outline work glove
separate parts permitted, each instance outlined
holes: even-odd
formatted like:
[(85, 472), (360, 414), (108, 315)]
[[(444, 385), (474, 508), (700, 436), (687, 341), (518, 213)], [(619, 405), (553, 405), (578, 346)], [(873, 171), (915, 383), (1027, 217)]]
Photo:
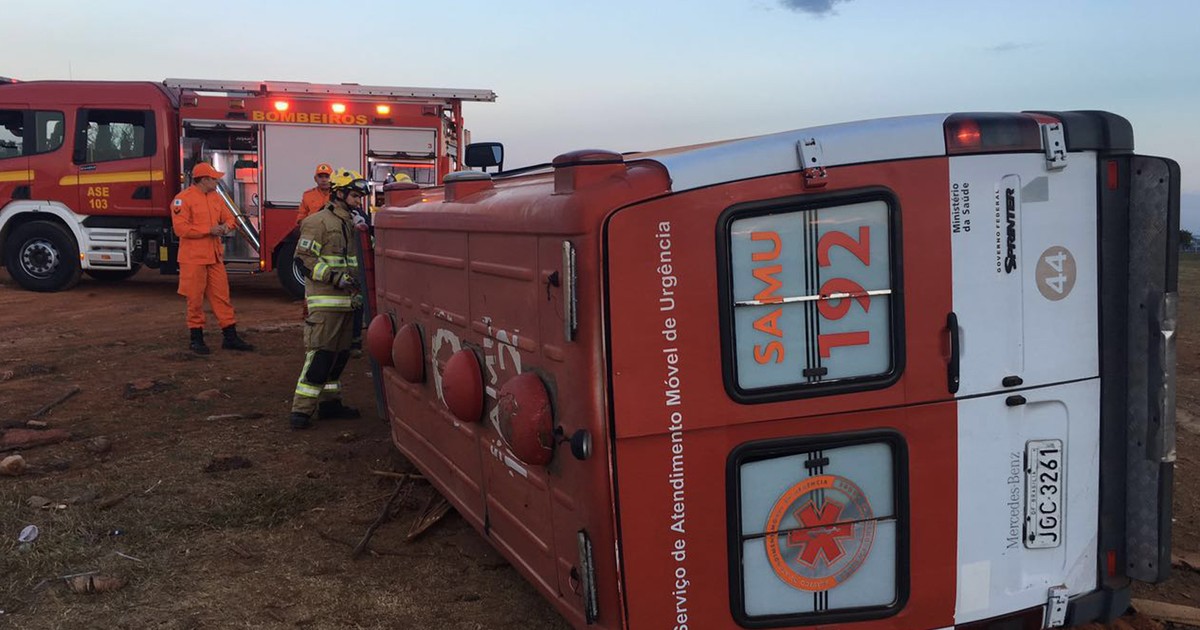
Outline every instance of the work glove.
[(335, 272), (330, 280), (333, 286), (339, 289), (352, 289), (357, 288), (357, 281), (353, 275), (347, 272)]

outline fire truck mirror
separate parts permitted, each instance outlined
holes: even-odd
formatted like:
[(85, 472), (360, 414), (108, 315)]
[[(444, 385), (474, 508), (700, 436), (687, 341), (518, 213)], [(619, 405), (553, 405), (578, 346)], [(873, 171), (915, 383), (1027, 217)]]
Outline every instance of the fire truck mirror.
[(474, 143), (467, 145), (464, 158), (465, 163), (468, 167), (485, 169), (488, 167), (497, 166), (502, 172), (503, 168), (503, 156), (504, 152), (502, 143), (494, 142), (484, 142), (482, 143)]

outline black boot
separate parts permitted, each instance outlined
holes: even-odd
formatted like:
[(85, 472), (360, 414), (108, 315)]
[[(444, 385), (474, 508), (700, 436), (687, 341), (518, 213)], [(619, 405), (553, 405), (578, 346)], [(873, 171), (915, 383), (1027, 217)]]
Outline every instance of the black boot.
[(356, 419), (361, 417), (360, 412), (355, 408), (344, 405), (339, 398), (338, 400), (324, 401), (319, 403), (318, 414), (321, 419)]
[(250, 351), (254, 350), (254, 346), (241, 339), (237, 334), (235, 325), (231, 325), (222, 329), (223, 337), (222, 348), (227, 349), (241, 351)]
[(299, 412), (292, 412), (289, 419), (290, 425), (293, 430), (302, 430), (311, 428), (312, 424), (309, 416)]
[(203, 328), (192, 328), (190, 331), (190, 349), (197, 354), (206, 355), (210, 353), (210, 351), (203, 338)]

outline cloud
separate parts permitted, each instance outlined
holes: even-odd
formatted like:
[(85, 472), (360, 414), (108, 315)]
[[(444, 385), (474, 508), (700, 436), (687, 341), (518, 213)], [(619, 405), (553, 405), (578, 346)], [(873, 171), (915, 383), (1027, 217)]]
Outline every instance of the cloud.
[(849, 0), (779, 0), (780, 4), (785, 8), (799, 12), (807, 13), (821, 17), (836, 14), (834, 7), (837, 4), (851, 1)]

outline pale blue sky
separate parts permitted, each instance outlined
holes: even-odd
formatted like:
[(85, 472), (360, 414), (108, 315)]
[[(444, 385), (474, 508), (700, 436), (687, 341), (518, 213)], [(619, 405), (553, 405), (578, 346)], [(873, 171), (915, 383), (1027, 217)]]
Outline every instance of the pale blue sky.
[(1012, 0), (1003, 3), (961, 0), (559, 0), (288, 2), (209, 0), (199, 4), (140, 0), (109, 1), (41, 0), (37, 5), (1, 0), (27, 9), (7, 12), (0, 45), (0, 74), (22, 79), (59, 78), (160, 80), (169, 77), (326, 82), (493, 89), (499, 96), (497, 103), (468, 105), (465, 113), (474, 138), (504, 141), (510, 166), (546, 161), (565, 150), (594, 147), (623, 151), (658, 148), (864, 118), (947, 111), (1046, 109), (1106, 109), (1131, 119), (1139, 152), (1174, 157), (1184, 169), (1185, 225), (1200, 234), (1200, 1)]

